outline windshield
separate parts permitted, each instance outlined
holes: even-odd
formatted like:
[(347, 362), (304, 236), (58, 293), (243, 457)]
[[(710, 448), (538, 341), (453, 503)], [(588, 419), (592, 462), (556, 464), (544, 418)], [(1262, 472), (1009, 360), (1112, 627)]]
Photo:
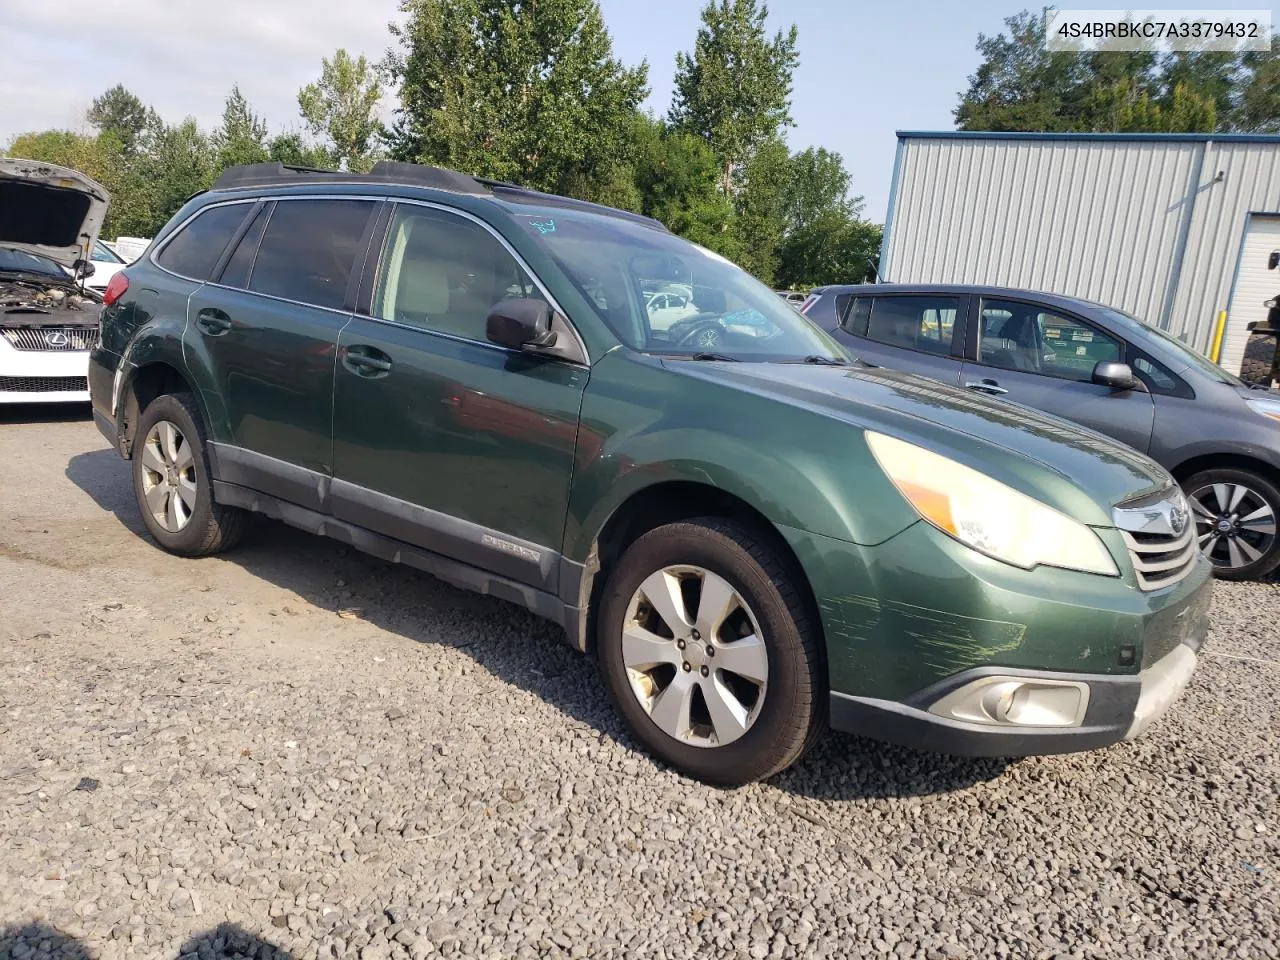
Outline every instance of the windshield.
[(1171, 334), (1133, 316), (1112, 307), (1103, 307), (1102, 312), (1117, 325), (1137, 333), (1153, 336), (1161, 341), (1173, 356), (1180, 358), (1189, 367), (1193, 367), (1218, 382), (1234, 386), (1245, 386), (1244, 382), (1221, 367)]
[(64, 280), (68, 279), (67, 273), (54, 261), (44, 257), (24, 251), (5, 249), (0, 249), (0, 272), (12, 272), (31, 273), (47, 275)]
[(596, 214), (549, 208), (527, 208), (518, 211), (514, 219), (546, 248), (612, 331), (628, 346), (644, 352), (676, 356), (712, 355), (739, 360), (766, 361), (797, 361), (812, 357), (848, 360), (846, 352), (766, 286), (723, 257), (680, 238), (636, 222)]
[(91, 260), (100, 262), (119, 263), (126, 262), (102, 241), (98, 240), (94, 244), (91, 255)]

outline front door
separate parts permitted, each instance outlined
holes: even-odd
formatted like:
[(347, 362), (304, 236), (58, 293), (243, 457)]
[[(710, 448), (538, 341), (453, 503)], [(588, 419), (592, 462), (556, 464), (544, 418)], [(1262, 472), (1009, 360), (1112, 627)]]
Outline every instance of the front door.
[(966, 361), (960, 378), (968, 389), (1020, 403), (1082, 424), (1145, 453), (1149, 448), (1155, 409), (1150, 393), (1142, 390), (1118, 390), (1091, 382), (1094, 366), (1100, 361), (1125, 361), (1124, 342), (1081, 319), (1068, 316), (1045, 305), (1027, 301), (983, 298), (979, 308), (976, 349), (979, 362)]
[(555, 592), (582, 399), (590, 368), (576, 363), (501, 348), (487, 340), (485, 332), (489, 310), (502, 299), (543, 296), (531, 277), (496, 235), (477, 221), (438, 207), (400, 203), (392, 214), (373, 286), (369, 316), (356, 316), (340, 335), (335, 389), (333, 510), (336, 516), (392, 537), (549, 591)]
[(331, 417), (336, 343), (340, 329), (350, 320), (357, 269), (363, 262), (373, 201), (328, 199), (281, 200), (262, 206), (216, 279), (196, 292), (189, 304), (187, 339), (209, 367), (230, 428), (231, 442), (215, 449), (220, 477), (314, 509), (324, 509), (323, 485), (332, 469)]

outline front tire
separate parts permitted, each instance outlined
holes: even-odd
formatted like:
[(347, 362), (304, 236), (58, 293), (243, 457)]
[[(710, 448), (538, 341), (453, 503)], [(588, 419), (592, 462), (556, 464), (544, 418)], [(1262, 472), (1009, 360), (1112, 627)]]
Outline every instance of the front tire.
[(719, 786), (737, 786), (773, 775), (796, 761), (825, 727), (827, 693), (819, 641), (798, 582), (773, 549), (749, 529), (714, 517), (660, 526), (641, 537), (626, 550), (606, 585), (599, 614), (597, 644), (601, 671), (612, 700), (636, 736), (652, 754), (691, 777)]
[(145, 408), (138, 421), (132, 453), (133, 486), (139, 510), (148, 532), (165, 550), (181, 556), (196, 557), (213, 554), (234, 546), (241, 539), (249, 516), (245, 511), (213, 502), (212, 483), (207, 451), (207, 439), (198, 408), (191, 394), (160, 395)]
[(1268, 478), (1247, 469), (1220, 468), (1200, 472), (1187, 479), (1182, 485), (1191, 506), (1200, 548), (1213, 563), (1215, 576), (1230, 580), (1252, 580), (1264, 577), (1280, 565), (1280, 538), (1277, 534), (1277, 520), (1280, 516), (1280, 491)]

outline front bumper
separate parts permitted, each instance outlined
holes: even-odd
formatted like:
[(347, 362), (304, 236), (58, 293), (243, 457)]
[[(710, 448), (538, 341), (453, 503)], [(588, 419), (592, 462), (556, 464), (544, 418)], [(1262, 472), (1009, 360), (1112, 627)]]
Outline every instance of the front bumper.
[[(1140, 734), (1182, 693), (1196, 665), (1196, 654), (1207, 633), (1212, 568), (1200, 557), (1186, 578), (1160, 591), (1141, 591), (1131, 576), (1104, 577), (1048, 568), (1021, 570), (978, 554), (922, 522), (877, 546), (863, 547), (783, 529), (813, 585), (826, 638), (832, 727), (839, 730), (940, 752), (979, 756), (1018, 756), (1094, 749)], [(993, 712), (980, 694), (987, 690), (1023, 691), (1031, 705), (1026, 709), (1010, 709), (1012, 694)]]
[[(1103, 747), (1139, 736), (1180, 697), (1197, 665), (1197, 654), (1190, 644), (1180, 644), (1153, 665), (1130, 677), (986, 668), (958, 675), (934, 689), (923, 691), (910, 704), (830, 693), (830, 725), (835, 729), (916, 748), (955, 755), (1009, 757), (1073, 752)], [(1088, 685), (1089, 703), (1081, 724), (1073, 727), (1050, 727), (966, 722), (930, 712), (930, 708), (946, 694), (976, 680), (995, 676), (1036, 680), (1073, 681)]]
[(87, 381), (88, 351), (63, 351), (17, 350), (0, 337), (0, 404), (17, 403), (82, 402), (90, 400)]

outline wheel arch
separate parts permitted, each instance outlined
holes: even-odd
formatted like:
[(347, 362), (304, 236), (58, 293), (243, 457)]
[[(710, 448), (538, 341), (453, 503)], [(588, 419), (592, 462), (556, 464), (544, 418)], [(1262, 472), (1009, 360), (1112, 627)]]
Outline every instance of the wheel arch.
[(618, 504), (594, 537), (579, 588), (579, 623), (572, 629), (574, 644), (584, 652), (594, 653), (596, 622), (602, 592), (610, 574), (628, 545), (648, 531), (667, 524), (703, 517), (726, 519), (739, 524), (765, 541), (791, 576), (795, 578), (821, 647), (825, 664), (826, 644), (816, 599), (802, 564), (787, 540), (768, 518), (750, 503), (733, 493), (711, 485), (687, 480), (667, 480), (652, 484), (634, 492)]
[(1250, 471), (1260, 475), (1280, 489), (1280, 470), (1265, 460), (1244, 454), (1231, 452), (1223, 452), (1198, 455), (1188, 458), (1170, 470), (1175, 479), (1182, 484), (1199, 472), (1212, 469), (1237, 469)]
[(207, 415), (199, 392), (179, 368), (167, 359), (151, 359), (133, 368), (128, 375), (121, 388), (118, 430), (121, 440), (120, 448), (123, 456), (131, 458), (137, 423), (142, 413), (151, 402), (161, 395), (184, 392), (192, 395), (201, 414), (207, 424)]

